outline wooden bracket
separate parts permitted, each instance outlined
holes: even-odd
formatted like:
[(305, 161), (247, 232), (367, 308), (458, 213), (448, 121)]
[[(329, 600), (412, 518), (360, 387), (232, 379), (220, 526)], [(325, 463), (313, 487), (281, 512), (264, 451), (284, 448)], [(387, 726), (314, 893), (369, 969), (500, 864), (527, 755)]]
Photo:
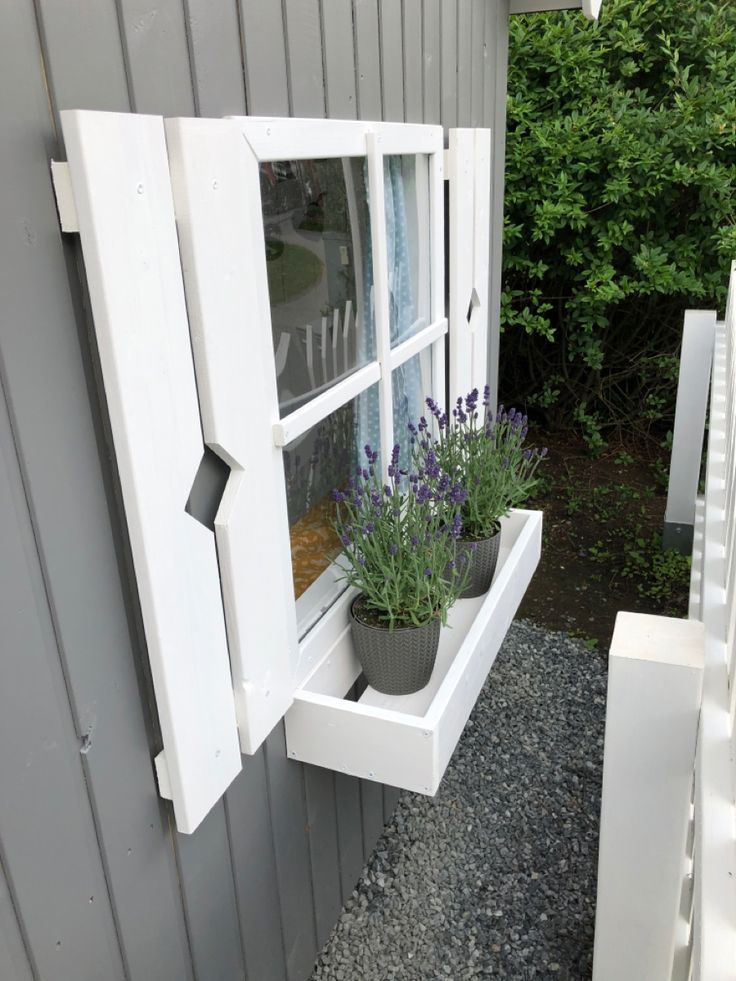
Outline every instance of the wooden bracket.
[(75, 202), (71, 183), (69, 166), (67, 162), (61, 162), (51, 160), (51, 175), (55, 193), (61, 228), (62, 232), (79, 233), (79, 227)]

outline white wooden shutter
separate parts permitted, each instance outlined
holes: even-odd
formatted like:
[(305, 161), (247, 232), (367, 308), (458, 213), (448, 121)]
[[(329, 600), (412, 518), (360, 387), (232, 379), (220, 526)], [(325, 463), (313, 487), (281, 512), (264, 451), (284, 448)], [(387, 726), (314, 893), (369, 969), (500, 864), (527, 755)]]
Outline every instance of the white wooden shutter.
[(69, 111), (62, 113), (62, 123), (102, 369), (141, 604), (164, 747), (157, 763), (161, 792), (173, 800), (178, 830), (192, 832), (241, 769), (228, 651), (214, 537), (184, 510), (204, 450), (190, 344), (163, 125), (160, 117)]

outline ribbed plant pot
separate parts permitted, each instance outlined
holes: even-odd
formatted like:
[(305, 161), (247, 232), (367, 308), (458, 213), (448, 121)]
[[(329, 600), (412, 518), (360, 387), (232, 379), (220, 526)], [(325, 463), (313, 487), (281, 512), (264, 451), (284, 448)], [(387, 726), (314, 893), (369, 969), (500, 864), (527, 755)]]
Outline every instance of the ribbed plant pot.
[(362, 597), (358, 595), (351, 605), (351, 627), (354, 648), (368, 684), (379, 692), (394, 695), (409, 694), (420, 690), (428, 684), (434, 667), (440, 636), (440, 620), (436, 618), (420, 626), (397, 627), (392, 630), (363, 622), (355, 615), (355, 606)]
[(461, 598), (471, 598), (479, 596), (487, 592), (491, 585), (495, 571), (499, 552), (501, 533), (500, 529), (494, 536), (477, 542), (464, 541), (460, 539), (457, 544), (457, 556), (465, 554), (470, 565), (470, 576), (468, 585), (461, 595)]

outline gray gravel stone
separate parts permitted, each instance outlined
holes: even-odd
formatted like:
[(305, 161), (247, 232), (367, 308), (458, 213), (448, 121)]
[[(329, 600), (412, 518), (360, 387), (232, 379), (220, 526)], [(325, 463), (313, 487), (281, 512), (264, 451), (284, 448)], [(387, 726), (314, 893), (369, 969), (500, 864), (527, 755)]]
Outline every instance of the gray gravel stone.
[(511, 628), (435, 798), (404, 793), (316, 965), (311, 981), (430, 981), (485, 978), (587, 980), (591, 975), (607, 659), (602, 652), (589, 652), (581, 642), (518, 620)]

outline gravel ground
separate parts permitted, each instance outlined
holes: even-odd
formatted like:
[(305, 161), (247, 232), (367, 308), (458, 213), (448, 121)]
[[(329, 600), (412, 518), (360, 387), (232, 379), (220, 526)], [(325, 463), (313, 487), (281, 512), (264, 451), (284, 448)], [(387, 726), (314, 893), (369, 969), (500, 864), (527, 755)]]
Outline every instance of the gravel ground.
[(434, 800), (406, 792), (317, 962), (311, 981), (429, 981), (486, 977), (513, 979), (589, 979), (591, 974), (606, 675), (606, 655), (586, 650), (582, 642), (519, 620), (511, 628)]

